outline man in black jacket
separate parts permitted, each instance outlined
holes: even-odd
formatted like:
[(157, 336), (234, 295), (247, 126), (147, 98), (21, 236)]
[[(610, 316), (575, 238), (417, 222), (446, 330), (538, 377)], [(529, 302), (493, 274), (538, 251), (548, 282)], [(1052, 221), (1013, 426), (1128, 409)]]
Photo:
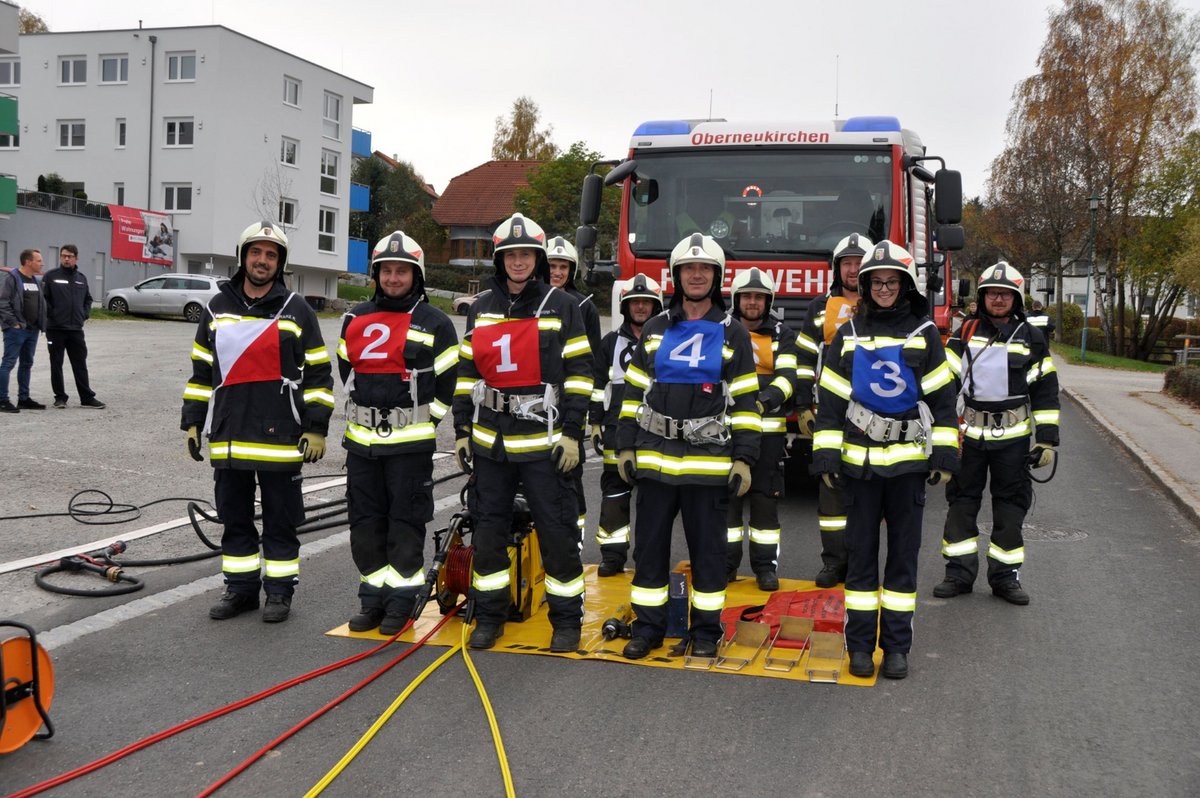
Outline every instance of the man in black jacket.
[[(22, 252), (20, 258), (20, 268), (0, 275), (0, 327), (3, 331), (4, 343), (4, 355), (0, 367), (0, 412), (16, 413), (23, 409), (45, 409), (44, 405), (30, 398), (30, 377), (39, 332), (45, 330), (47, 323), (47, 311), (42, 285), (37, 276), (42, 269), (42, 256), (38, 250), (30, 249)], [(18, 362), (18, 402), (14, 406), (9, 397), (9, 375)]]
[(106, 404), (99, 400), (90, 386), (86, 360), (87, 350), (83, 327), (90, 315), (92, 300), (86, 277), (78, 271), (78, 248), (73, 244), (64, 244), (60, 250), (60, 266), (46, 275), (43, 282), (46, 295), (48, 315), (47, 342), (50, 359), (52, 389), (55, 395), (54, 408), (64, 409), (69, 397), (65, 389), (63, 374), (64, 354), (69, 358), (81, 406), (102, 410)]

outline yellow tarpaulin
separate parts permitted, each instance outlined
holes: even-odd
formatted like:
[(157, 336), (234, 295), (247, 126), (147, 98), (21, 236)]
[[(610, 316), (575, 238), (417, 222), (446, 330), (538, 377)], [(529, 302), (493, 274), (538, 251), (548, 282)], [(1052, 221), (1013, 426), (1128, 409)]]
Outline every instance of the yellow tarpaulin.
[[(618, 607), (629, 602), (631, 572), (601, 579), (596, 576), (596, 565), (586, 565), (585, 569), (586, 593), (580, 652), (552, 655), (548, 649), (551, 632), (547, 608), (544, 604), (530, 619), (522, 623), (507, 622), (494, 650), (503, 653), (534, 654), (581, 660), (599, 660), (634, 665), (685, 670), (684, 658), (667, 656), (669, 648), (676, 640), (668, 639), (665, 646), (642, 660), (627, 660), (621, 656), (625, 639), (604, 640), (601, 630), (604, 622), (615, 614)], [(764, 667), (765, 645), (750, 662), (738, 671), (713, 667), (706, 672), (713, 673), (756, 676), (805, 682), (809, 681), (806, 651), (792, 670), (771, 670)], [(771, 594), (758, 590), (753, 578), (744, 577), (727, 586), (726, 606), (763, 605)], [(436, 602), (430, 601), (412, 629), (399, 637), (397, 642), (410, 643), (424, 636), (442, 617)], [(433, 645), (452, 647), (461, 641), (461, 622), (456, 618), (451, 620), (427, 642)], [(876, 677), (860, 678), (848, 674), (848, 657), (844, 657), (836, 683), (864, 686), (874, 685)], [(326, 634), (375, 641), (387, 639), (376, 631), (361, 633), (350, 632), (345, 623)], [(814, 582), (780, 579), (780, 591), (816, 590)], [(877, 669), (883, 654), (877, 650), (875, 656)]]

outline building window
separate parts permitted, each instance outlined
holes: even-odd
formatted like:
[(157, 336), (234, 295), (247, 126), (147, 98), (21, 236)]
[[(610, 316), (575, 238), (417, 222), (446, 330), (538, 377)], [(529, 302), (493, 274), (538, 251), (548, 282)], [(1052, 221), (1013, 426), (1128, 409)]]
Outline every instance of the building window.
[(320, 192), (336, 196), (338, 192), (338, 182), (337, 178), (339, 154), (328, 150), (322, 150), (321, 165)]
[(190, 212), (192, 208), (192, 189), (191, 184), (164, 184), (164, 210), (175, 212)]
[(81, 120), (58, 120), (59, 149), (82, 149), (85, 144), (85, 122)]
[(193, 145), (194, 129), (194, 123), (192, 118), (165, 119), (166, 133), (165, 147), (189, 147)]
[(20, 62), (18, 59), (8, 58), (6, 59), (0, 59), (0, 85), (5, 86), (20, 86)]
[(297, 206), (297, 200), (286, 198), (281, 198), (279, 202), (279, 211), (278, 215), (279, 223), (284, 226), (291, 227), (295, 225)]
[(299, 143), (297, 140), (286, 137), (282, 137), (281, 142), (281, 149), (280, 162), (287, 165), (296, 166), (298, 159), (298, 149)]
[(60, 74), (60, 85), (75, 84), (86, 84), (87, 60), (82, 56), (65, 56), (59, 58)]
[(116, 148), (124, 148), (126, 145), (126, 138), (127, 124), (125, 118), (118, 118), (116, 121)]
[(115, 204), (123, 206), (125, 203), (125, 188), (124, 183), (114, 183), (114, 196)]
[(324, 96), (323, 123), (323, 136), (340, 141), (340, 121), (342, 98), (327, 91)]
[(285, 75), (283, 79), (283, 102), (287, 105), (299, 107), (300, 103), (301, 80)]
[(318, 251), (331, 253), (335, 251), (335, 240), (337, 217), (336, 210), (322, 207), (319, 213)]
[(0, 134), (0, 149), (19, 149), (19, 134), (10, 135), (8, 134)]
[(128, 55), (122, 54), (120, 55), (101, 55), (100, 60), (100, 83), (128, 83)]
[(194, 81), (196, 77), (196, 57), (194, 52), (176, 52), (167, 54), (167, 81)]

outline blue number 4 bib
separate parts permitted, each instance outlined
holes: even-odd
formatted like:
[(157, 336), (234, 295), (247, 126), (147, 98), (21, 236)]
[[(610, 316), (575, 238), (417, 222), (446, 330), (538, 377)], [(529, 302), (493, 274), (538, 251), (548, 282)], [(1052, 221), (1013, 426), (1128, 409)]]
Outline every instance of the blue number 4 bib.
[(706, 320), (681, 321), (665, 331), (655, 357), (655, 373), (657, 381), (665, 383), (696, 384), (715, 384), (721, 381), (723, 361), (724, 328), (720, 323)]

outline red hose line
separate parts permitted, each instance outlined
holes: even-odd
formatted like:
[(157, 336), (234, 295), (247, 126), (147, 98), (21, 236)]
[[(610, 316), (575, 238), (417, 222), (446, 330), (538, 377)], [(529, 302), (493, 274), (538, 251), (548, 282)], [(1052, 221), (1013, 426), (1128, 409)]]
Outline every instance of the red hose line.
[[(391, 644), (403, 631), (396, 634), (376, 647), (301, 675), (220, 708), (196, 717), (128, 745), (92, 762), (12, 794), (7, 798), (28, 798), (64, 784), (114, 763), (129, 755), (190, 729), (248, 706), (300, 684), (368, 658)], [(423, 642), (413, 643), (411, 650), (416, 650)]]
[[(247, 769), (258, 760), (332, 709), (368, 685), (405, 659), (423, 645), (458, 611), (457, 607), (444, 617), (424, 636), (390, 662), (337, 697), (273, 740), (200, 793), (196, 798), (207, 798)], [(398, 634), (402, 634), (410, 628), (413, 623), (411, 619)]]

